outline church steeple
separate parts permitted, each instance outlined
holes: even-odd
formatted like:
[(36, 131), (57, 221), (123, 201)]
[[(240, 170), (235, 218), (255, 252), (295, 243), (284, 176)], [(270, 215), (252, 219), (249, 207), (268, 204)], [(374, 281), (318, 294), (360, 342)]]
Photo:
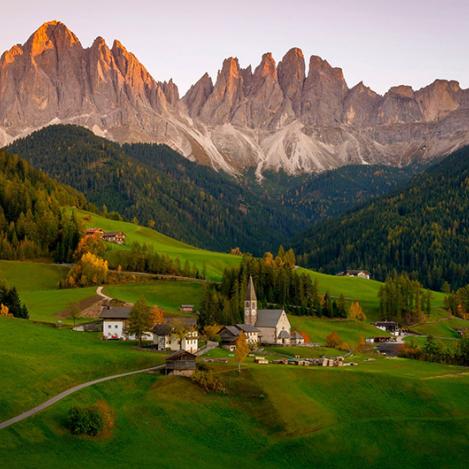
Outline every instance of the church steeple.
[(252, 276), (250, 276), (246, 293), (245, 305), (244, 310), (244, 320), (245, 324), (249, 324), (250, 325), (255, 326), (257, 319), (257, 299), (253, 281)]

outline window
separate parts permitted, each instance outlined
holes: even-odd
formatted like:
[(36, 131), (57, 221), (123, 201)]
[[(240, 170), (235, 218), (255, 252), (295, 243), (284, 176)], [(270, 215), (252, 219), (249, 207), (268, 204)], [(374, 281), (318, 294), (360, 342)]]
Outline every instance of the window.
[(115, 329), (118, 329), (118, 325), (115, 325)]
[(110, 330), (112, 327), (112, 325), (109, 324), (108, 327)]

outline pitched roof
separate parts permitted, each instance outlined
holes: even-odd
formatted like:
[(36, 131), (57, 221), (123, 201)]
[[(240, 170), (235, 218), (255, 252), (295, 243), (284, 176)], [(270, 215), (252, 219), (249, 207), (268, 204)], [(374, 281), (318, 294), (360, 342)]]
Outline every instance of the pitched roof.
[(286, 339), (290, 338), (290, 334), (286, 330), (282, 330), (281, 332), (280, 330), (280, 334), (279, 332), (278, 338), (282, 339)]
[(157, 324), (153, 329), (153, 331), (156, 335), (161, 336), (165, 336), (170, 335), (172, 328), (170, 325), (166, 324)]
[(245, 332), (261, 332), (256, 327), (248, 324), (236, 324), (236, 328)]
[(275, 327), (277, 324), (283, 311), (284, 310), (258, 310), (257, 315), (256, 327)]
[(178, 324), (182, 325), (184, 328), (189, 329), (196, 327), (197, 322), (195, 318), (174, 317), (170, 317), (165, 319), (164, 323), (156, 325), (153, 329), (154, 333), (159, 336), (166, 336), (171, 334), (171, 333)]
[(295, 331), (294, 330), (291, 334), (291, 338), (296, 339), (303, 339), (303, 337), (299, 332)]
[(197, 357), (193, 354), (189, 352), (182, 350), (180, 350), (173, 354), (168, 357), (167, 357), (166, 361), (170, 361), (189, 360), (195, 360)]
[(111, 307), (109, 308), (103, 308), (101, 312), (101, 318), (106, 319), (128, 319), (129, 315), (131, 311), (131, 307)]
[(246, 293), (246, 301), (256, 301), (257, 299), (255, 290), (253, 282), (252, 276), (250, 276)]

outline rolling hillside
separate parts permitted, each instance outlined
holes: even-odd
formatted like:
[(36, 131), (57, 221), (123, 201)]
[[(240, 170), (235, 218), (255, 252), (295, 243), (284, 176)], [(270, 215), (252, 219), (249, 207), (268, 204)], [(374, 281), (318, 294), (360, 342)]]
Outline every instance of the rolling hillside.
[(362, 208), (344, 215), (339, 218), (312, 227), (298, 242), (297, 252), (303, 252), (302, 261), (305, 265), (331, 274), (348, 268), (364, 268), (370, 270), (374, 278), (382, 280), (394, 270), (407, 272), (421, 281), (428, 287), (439, 290), (447, 280), (454, 289), (469, 283), (469, 146), (453, 154), (414, 178), (407, 189), (393, 195), (372, 201)]
[(135, 217), (143, 224), (156, 223), (156, 228), (161, 232), (196, 246), (225, 251), (236, 246), (259, 255), (267, 250), (276, 249), (280, 243), (288, 244), (293, 237), (318, 220), (339, 214), (375, 196), (386, 194), (403, 185), (417, 168), (398, 169), (381, 166), (352, 166), (317, 175), (290, 176), (284, 173), (266, 172), (260, 184), (252, 171), (237, 178), (194, 163), (164, 145), (146, 144), (119, 145), (99, 137), (82, 127), (58, 125), (45, 128), (13, 143), (7, 150), (17, 153), (58, 180), (71, 185), (86, 194), (89, 200), (99, 207), (118, 212), (130, 221)]

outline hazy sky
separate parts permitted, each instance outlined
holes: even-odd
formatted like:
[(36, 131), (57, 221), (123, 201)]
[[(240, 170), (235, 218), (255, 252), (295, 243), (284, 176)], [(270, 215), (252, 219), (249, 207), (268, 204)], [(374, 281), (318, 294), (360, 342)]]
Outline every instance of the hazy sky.
[(4, 50), (16, 43), (24, 43), (32, 32), (45, 21), (56, 19), (64, 22), (79, 38), (84, 47), (89, 47), (96, 36), (103, 36), (109, 44), (116, 38), (138, 57), (157, 80), (173, 79), (183, 92), (207, 70), (214, 78), (225, 56), (238, 56), (241, 66), (258, 65), (262, 53), (270, 51), (278, 62), (288, 49), (295, 46), (302, 49), (306, 57), (315, 54), (327, 59), (332, 65), (342, 67), (349, 87), (361, 81), (381, 93), (393, 85), (409, 84), (418, 89), (438, 78), (456, 79), (464, 88), (469, 88), (469, 0), (231, 0), (133, 0), (129, 1), (109, 0), (25, 0), (21, 1), (1, 0), (0, 50)]

